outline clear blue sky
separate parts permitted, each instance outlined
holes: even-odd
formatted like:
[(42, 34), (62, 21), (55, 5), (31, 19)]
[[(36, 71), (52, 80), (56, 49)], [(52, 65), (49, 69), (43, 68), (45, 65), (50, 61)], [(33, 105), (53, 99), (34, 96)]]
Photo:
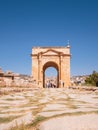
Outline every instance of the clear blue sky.
[(4, 71), (9, 70), (10, 70), (17, 73), (27, 74), (31, 74), (31, 58), (30, 56), (32, 47), (35, 46), (66, 46), (67, 42), (67, 40), (70, 40), (72, 58), (71, 59), (71, 75), (91, 74), (93, 70), (94, 70), (98, 71), (98, 0), (0, 0), (0, 66)]

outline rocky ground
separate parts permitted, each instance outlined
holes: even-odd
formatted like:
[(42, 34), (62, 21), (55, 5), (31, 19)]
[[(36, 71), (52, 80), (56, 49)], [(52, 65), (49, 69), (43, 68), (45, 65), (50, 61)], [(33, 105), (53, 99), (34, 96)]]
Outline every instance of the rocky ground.
[[(32, 88), (34, 89), (23, 89), (25, 90), (19, 92), (15, 92), (15, 91), (6, 95), (1, 94), (0, 99), (0, 130), (12, 130), (12, 127), (21, 125), (22, 124), (33, 124), (27, 129), (29, 130), (33, 130), (33, 126), (35, 125), (39, 130), (97, 130), (98, 128), (98, 92), (92, 91), (82, 91), (78, 89), (74, 90), (73, 89), (63, 88), (36, 89)], [(19, 130), (19, 129), (20, 128), (16, 129)]]

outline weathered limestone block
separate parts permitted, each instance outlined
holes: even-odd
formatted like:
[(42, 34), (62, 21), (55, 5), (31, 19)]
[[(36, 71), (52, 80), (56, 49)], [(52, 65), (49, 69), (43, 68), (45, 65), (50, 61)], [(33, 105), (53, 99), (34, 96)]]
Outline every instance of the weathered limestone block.
[(0, 87), (6, 87), (6, 83), (3, 78), (4, 77), (0, 77)]

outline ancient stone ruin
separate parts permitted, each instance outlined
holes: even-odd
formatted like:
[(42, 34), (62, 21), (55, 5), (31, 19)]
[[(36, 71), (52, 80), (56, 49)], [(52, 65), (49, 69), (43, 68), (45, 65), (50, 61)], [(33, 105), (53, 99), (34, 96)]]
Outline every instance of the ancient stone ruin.
[(10, 71), (4, 72), (3, 71), (0, 67), (0, 87), (32, 87), (34, 83), (33, 78), (30, 76), (26, 75), (16, 74)]
[(70, 55), (71, 57), (70, 52), (70, 46), (68, 45), (65, 47), (60, 47), (62, 46), (58, 47), (33, 47), (32, 50), (32, 55), (31, 53), (32, 61), (32, 75), (35, 81), (41, 88), (45, 87), (45, 70), (49, 67), (54, 67), (57, 71), (58, 74), (57, 79), (57, 87), (65, 87), (70, 85)]

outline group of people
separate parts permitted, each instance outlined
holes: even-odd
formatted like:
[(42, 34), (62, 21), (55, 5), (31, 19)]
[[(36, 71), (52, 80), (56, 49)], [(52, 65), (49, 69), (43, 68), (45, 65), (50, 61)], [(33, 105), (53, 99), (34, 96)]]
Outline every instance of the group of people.
[[(50, 81), (47, 81), (45, 85), (46, 88), (57, 88), (57, 85), (56, 85)], [(61, 83), (61, 87), (64, 88), (65, 84), (62, 80), (60, 83)]]
[(57, 86), (49, 81), (46, 83), (46, 88), (57, 88)]

